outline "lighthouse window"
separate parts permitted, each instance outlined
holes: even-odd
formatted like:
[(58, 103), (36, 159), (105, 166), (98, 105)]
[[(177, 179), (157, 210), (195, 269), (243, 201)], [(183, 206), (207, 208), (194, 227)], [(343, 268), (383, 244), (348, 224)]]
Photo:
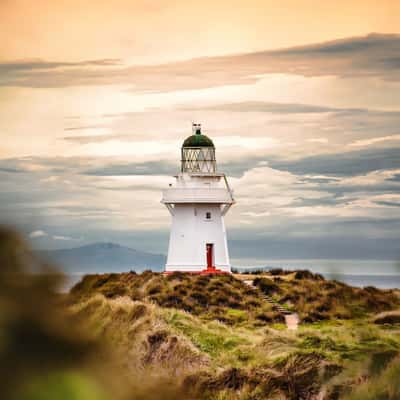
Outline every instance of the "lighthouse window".
[(211, 219), (211, 212), (206, 212), (206, 219)]

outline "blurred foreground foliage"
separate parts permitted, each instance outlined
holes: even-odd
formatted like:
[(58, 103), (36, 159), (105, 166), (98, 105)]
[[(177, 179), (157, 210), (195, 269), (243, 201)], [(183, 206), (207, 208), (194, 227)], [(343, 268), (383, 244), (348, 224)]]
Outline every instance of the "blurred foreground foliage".
[(168, 382), (153, 380), (137, 382), (140, 377), (125, 377), (123, 371), (119, 369), (109, 350), (99, 337), (95, 337), (85, 328), (85, 324), (78, 324), (76, 319), (68, 310), (66, 296), (59, 293), (64, 279), (52, 266), (38, 260), (22, 238), (14, 231), (0, 227), (0, 388), (2, 400), (85, 400), (130, 399), (179, 399), (179, 392)]

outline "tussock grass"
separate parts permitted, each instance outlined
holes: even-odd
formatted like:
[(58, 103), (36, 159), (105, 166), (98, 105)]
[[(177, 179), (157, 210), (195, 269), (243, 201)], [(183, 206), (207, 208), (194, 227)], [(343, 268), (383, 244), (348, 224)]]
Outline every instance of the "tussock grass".
[(249, 347), (255, 341), (260, 341), (260, 334), (252, 333), (248, 331), (235, 330), (228, 326), (217, 321), (213, 321), (205, 322), (187, 313), (177, 310), (162, 309), (162, 314), (163, 318), (166, 322), (174, 331), (187, 337), (203, 352), (207, 353), (217, 364), (230, 352), (235, 353), (236, 350), (243, 347)]
[(111, 347), (114, 354), (118, 353), (118, 358), (124, 361), (132, 371), (139, 371), (145, 369), (151, 369), (154, 365), (158, 370), (161, 366), (164, 374), (177, 374), (183, 370), (188, 371), (207, 364), (207, 360), (190, 341), (183, 337), (177, 337), (171, 330), (159, 317), (158, 308), (153, 304), (134, 301), (127, 296), (109, 300), (99, 293), (92, 297), (82, 301), (70, 307), (70, 312), (77, 318), (78, 323), (85, 324), (88, 330), (97, 338), (101, 338)]
[(400, 398), (400, 357), (393, 358), (383, 366), (380, 373), (371, 377), (365, 376), (363, 380), (358, 380), (355, 385), (354, 382), (347, 382), (350, 384), (346, 387), (338, 385), (337, 390), (339, 396), (342, 394), (341, 398), (345, 400), (396, 400)]
[[(103, 294), (106, 298), (116, 298), (120, 296), (128, 296), (133, 300), (150, 301), (163, 307), (180, 309), (207, 320), (215, 320), (234, 326), (251, 324), (255, 326), (284, 323), (284, 318), (274, 308), (240, 280), (231, 275), (213, 276), (197, 276), (180, 273), (176, 273), (166, 276), (148, 271), (141, 274), (132, 273), (91, 275), (85, 276), (82, 281), (72, 288), (71, 294), (78, 299), (87, 297), (97, 293)], [(263, 292), (276, 300), (286, 309), (297, 311), (303, 324), (327, 320), (349, 320), (369, 317), (373, 313), (392, 310), (400, 307), (400, 298), (395, 291), (367, 287), (363, 289), (351, 287), (343, 283), (335, 281), (327, 281), (320, 275), (305, 271), (287, 272), (289, 271), (274, 271), (274, 275), (258, 274), (253, 282)]]
[[(89, 299), (82, 300), (70, 310), (80, 318), (87, 312), (85, 319), (95, 326), (101, 326), (96, 335), (105, 336), (114, 346), (113, 351), (120, 349), (119, 358), (125, 363), (133, 363), (148, 371), (172, 371), (182, 384), (180, 388), (188, 398), (214, 399), (223, 398), (235, 400), (272, 398), (293, 399), (311, 399), (322, 391), (335, 398), (335, 393), (345, 396), (349, 387), (355, 387), (362, 379), (375, 382), (375, 376), (381, 376), (396, 358), (399, 353), (400, 345), (395, 333), (383, 330), (378, 326), (371, 326), (367, 320), (351, 321), (323, 322), (302, 326), (298, 333), (251, 326), (229, 325), (216, 321), (208, 321), (184, 311), (170, 308), (163, 308), (148, 302), (136, 302), (127, 297), (108, 299), (99, 294)], [(357, 370), (350, 375), (347, 368), (352, 365), (358, 365)], [(116, 337), (113, 331), (128, 332)]]
[(85, 276), (82, 281), (72, 288), (71, 293), (76, 299), (83, 299), (96, 293), (100, 293), (107, 298), (115, 298), (119, 296), (128, 296), (134, 300), (151, 301), (163, 307), (180, 309), (201, 317), (206, 320), (217, 320), (229, 325), (252, 324), (257, 327), (270, 322), (283, 322), (283, 317), (242, 282), (230, 275), (214, 276), (196, 276), (179, 273), (175, 273), (165, 277), (160, 274), (147, 272), (139, 275), (131, 273), (113, 274), (91, 275)]
[(390, 311), (381, 313), (377, 315), (373, 318), (373, 323), (381, 325), (387, 325), (400, 324), (400, 310), (393, 310), (395, 311)]
[(210, 399), (220, 398), (227, 399), (283, 399), (310, 399), (317, 395), (326, 377), (333, 373), (335, 366), (324, 362), (322, 357), (317, 354), (294, 353), (276, 363), (273, 367), (249, 368), (227, 368), (215, 374), (204, 372), (196, 377), (190, 376), (184, 380), (184, 385), (190, 387), (193, 393), (203, 393), (203, 398)]
[(254, 284), (259, 287), (262, 291), (290, 309), (294, 309), (298, 312), (302, 322), (313, 322), (325, 320), (345, 320), (366, 317), (374, 313), (392, 310), (400, 307), (400, 300), (395, 290), (380, 290), (372, 287), (356, 288), (337, 281), (326, 281), (321, 275), (312, 273), (308, 271), (295, 271), (290, 275), (285, 273), (285, 279), (276, 280), (276, 275), (265, 275), (254, 278)]
[[(396, 314), (386, 313), (374, 317), (379, 310), (398, 307), (394, 292), (372, 288), (358, 289), (304, 273), (294, 274), (258, 275), (260, 288), (296, 308), (313, 322), (302, 324), (297, 332), (284, 331), (272, 312), (266, 325), (269, 310), (253, 291), (232, 276), (200, 277), (176, 274), (166, 277), (152, 273), (103, 274), (87, 276), (66, 297), (56, 292), (61, 278), (37, 260), (21, 238), (15, 233), (0, 228), (0, 370), (2, 378), (1, 393), (5, 400), (25, 399), (128, 400), (224, 399), (228, 400), (301, 399), (396, 400), (400, 398), (400, 342)], [(46, 272), (42, 274), (30, 274), (32, 268)], [(264, 321), (257, 320), (263, 314)]]

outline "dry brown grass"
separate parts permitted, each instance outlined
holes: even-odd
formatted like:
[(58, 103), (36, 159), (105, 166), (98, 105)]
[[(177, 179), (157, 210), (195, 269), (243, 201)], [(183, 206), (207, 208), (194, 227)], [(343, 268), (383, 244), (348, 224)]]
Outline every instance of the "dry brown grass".
[[(282, 322), (282, 316), (277, 312), (266, 302), (261, 299), (257, 293), (242, 282), (231, 275), (200, 276), (177, 273), (166, 276), (156, 273), (147, 272), (142, 274), (129, 273), (115, 274), (87, 275), (76, 285), (72, 288), (71, 293), (76, 298), (85, 298), (99, 292), (107, 298), (115, 298), (119, 296), (127, 296), (135, 300), (142, 300), (151, 301), (163, 307), (180, 309), (207, 319), (214, 319), (232, 325), (244, 323), (251, 323), (258, 325), (268, 322)], [(239, 312), (229, 312), (235, 309)]]
[[(121, 296), (127, 296), (134, 300), (149, 300), (163, 307), (180, 309), (207, 319), (215, 319), (231, 325), (246, 323), (260, 324), (282, 322), (284, 318), (253, 290), (243, 283), (243, 274), (237, 279), (234, 275), (211, 276), (213, 275), (202, 276), (177, 273), (166, 276), (148, 271), (141, 274), (132, 273), (89, 275), (85, 276), (82, 281), (72, 288), (71, 294), (80, 299), (98, 293), (102, 294), (107, 298), (115, 298)], [(400, 306), (400, 300), (395, 291), (377, 289), (372, 287), (356, 288), (337, 281), (327, 281), (320, 275), (305, 271), (297, 271), (289, 273), (284, 271), (279, 274), (255, 275), (254, 284), (264, 293), (274, 298), (281, 304), (298, 312), (302, 322), (314, 322), (324, 320), (349, 319), (363, 317), (380, 312), (392, 310)], [(246, 311), (245, 318), (239, 313), (233, 313), (228, 310)]]
[(216, 398), (222, 391), (227, 399), (286, 399), (290, 400), (307, 399), (314, 399), (320, 391), (323, 384), (334, 375), (341, 371), (341, 367), (331, 362), (326, 361), (319, 353), (294, 353), (270, 367), (254, 368), (228, 368), (216, 374), (205, 372), (195, 376), (188, 376), (184, 382), (184, 386), (190, 393), (210, 399)]
[[(315, 399), (327, 381), (341, 370), (340, 362), (344, 356), (365, 356), (365, 352), (374, 352), (369, 373), (371, 383), (357, 395), (356, 399), (398, 398), (398, 365), (394, 364), (400, 347), (391, 330), (364, 322), (361, 328), (358, 322), (344, 321), (341, 328), (329, 323), (316, 331), (317, 324), (302, 326), (299, 333), (277, 331), (277, 326), (265, 327), (266, 321), (275, 321), (275, 314), (266, 308), (255, 292), (233, 277), (199, 277), (176, 274), (166, 277), (148, 272), (138, 275), (134, 273), (87, 276), (72, 290), (72, 295), (66, 298), (56, 293), (58, 276), (29, 274), (28, 269), (33, 265), (42, 267), (18, 235), (0, 230), (0, 332), (0, 362), (2, 399), (52, 399), (73, 398), (77, 400), (157, 400), (200, 399), (204, 400)], [(262, 287), (278, 296), (289, 296), (295, 286), (298, 305), (305, 296), (312, 296), (320, 313), (331, 313), (324, 302), (327, 297), (337, 312), (344, 303), (334, 297), (339, 293), (350, 301), (355, 294), (358, 305), (374, 308), (390, 305), (391, 293), (369, 288), (354, 293), (337, 283), (304, 278), (273, 281), (269, 278)], [(356, 387), (359, 374), (351, 380), (340, 380), (339, 388), (344, 388), (347, 382)], [(170, 307), (191, 308), (191, 314)], [(329, 294), (318, 298), (317, 287)], [(225, 323), (204, 320), (216, 317)], [(363, 303), (357, 298), (361, 294), (367, 296)], [(381, 393), (390, 397), (377, 397)]]
[(163, 376), (179, 375), (208, 365), (207, 358), (196, 349), (191, 342), (182, 337), (175, 336), (159, 316), (155, 305), (134, 301), (127, 297), (121, 297), (109, 300), (99, 293), (85, 300), (81, 301), (71, 306), (70, 311), (75, 317), (77, 324), (85, 326), (96, 338), (100, 338), (111, 345), (114, 356), (133, 373), (137, 373), (146, 369), (150, 374), (153, 367)]
[(400, 324), (400, 310), (393, 310), (395, 311), (390, 311), (381, 313), (377, 315), (373, 318), (373, 322), (376, 324)]
[(400, 302), (395, 290), (382, 290), (372, 287), (360, 288), (352, 287), (337, 281), (327, 281), (321, 275), (312, 273), (308, 271), (295, 271), (290, 275), (286, 274), (285, 279), (280, 279), (277, 281), (275, 277), (267, 274), (255, 278), (254, 282), (264, 293), (275, 298), (278, 302), (296, 310), (299, 314), (302, 322), (314, 322), (324, 320), (349, 319), (364, 317), (379, 312), (392, 310), (400, 306)]

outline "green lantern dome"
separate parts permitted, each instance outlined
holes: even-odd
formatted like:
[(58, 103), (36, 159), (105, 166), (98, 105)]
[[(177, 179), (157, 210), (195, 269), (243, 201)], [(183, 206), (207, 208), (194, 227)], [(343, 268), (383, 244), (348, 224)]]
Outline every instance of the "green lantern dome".
[(202, 134), (200, 124), (193, 124), (193, 129), (195, 133), (184, 140), (182, 147), (184, 148), (187, 147), (214, 147), (214, 145), (211, 139), (207, 136)]

